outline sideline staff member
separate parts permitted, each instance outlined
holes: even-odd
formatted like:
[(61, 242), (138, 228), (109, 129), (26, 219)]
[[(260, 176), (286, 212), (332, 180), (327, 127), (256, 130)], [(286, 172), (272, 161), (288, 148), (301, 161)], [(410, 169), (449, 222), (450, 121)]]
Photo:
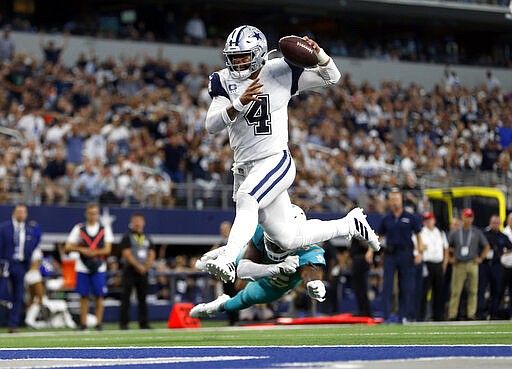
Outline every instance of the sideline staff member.
[(450, 257), (450, 263), (454, 266), (452, 267), (451, 294), (449, 303), (448, 320), (456, 320), (459, 308), (460, 299), (464, 285), (467, 279), (467, 319), (474, 320), (477, 309), (478, 277), (478, 267), (486, 257), (490, 247), (489, 243), (481, 230), (473, 225), (474, 215), (473, 209), (465, 208), (462, 213), (463, 226), (460, 228), (451, 232), (448, 238)]
[(0, 224), (0, 298), (3, 306), (8, 305), (12, 302), (12, 306), (8, 316), (8, 329), (9, 333), (16, 333), (23, 307), (24, 287), (24, 279), (25, 275), (29, 269), (33, 252), (37, 247), (41, 238), (41, 231), (38, 225), (33, 221), (27, 222), (28, 212), (26, 205), (22, 204), (16, 204), (13, 209), (11, 219)]
[(112, 243), (114, 239), (113, 233), (110, 226), (102, 226), (99, 221), (99, 205), (91, 203), (87, 206), (85, 211), (86, 223), (82, 223), (75, 225), (68, 237), (65, 248), (67, 252), (77, 252), (81, 255), (76, 261), (75, 267), (77, 274), (77, 279), (76, 290), (80, 297), (80, 330), (85, 330), (87, 326), (87, 317), (89, 310), (89, 295), (91, 291), (95, 297), (96, 330), (102, 331), (102, 325), (104, 308), (103, 301), (107, 291), (107, 283), (106, 278), (107, 266), (104, 258), (111, 253)]
[[(394, 188), (389, 194), (389, 212), (382, 220), (378, 230), (378, 234), (386, 238), (386, 246), (384, 249), (384, 279), (383, 284), (384, 318), (389, 320), (392, 305), (395, 271), (398, 271), (399, 295), (399, 319), (402, 321), (414, 321), (415, 317), (415, 303), (414, 299), (415, 293), (414, 265), (421, 263), (423, 248), (420, 232), (422, 228), (422, 224), (418, 216), (408, 212), (404, 209), (402, 194), (399, 190)], [(417, 238), (417, 245), (418, 255), (414, 256), (414, 245), (412, 237), (415, 234)]]
[(423, 285), (422, 296), (419, 314), (419, 320), (424, 321), (427, 315), (428, 297), (429, 290), (431, 290), (432, 310), (432, 316), (434, 321), (440, 321), (444, 320), (444, 308), (445, 304), (443, 298), (444, 274), (447, 268), (448, 260), (448, 242), (445, 233), (435, 226), (436, 220), (433, 212), (425, 212), (423, 215), (423, 222), (424, 226), (421, 232), (423, 247), (423, 260), (427, 269), (427, 273), (423, 278)]
[(155, 248), (148, 236), (144, 234), (145, 220), (144, 216), (138, 212), (131, 215), (131, 221), (129, 226), (130, 231), (124, 234), (120, 244), (122, 251), (122, 256), (126, 262), (123, 271), (122, 281), (123, 289), (120, 320), (120, 329), (128, 329), (129, 318), (130, 314), (130, 296), (134, 286), (135, 287), (138, 301), (138, 315), (139, 327), (142, 329), (149, 329), (146, 299), (148, 287), (148, 270), (152, 266), (156, 256)]

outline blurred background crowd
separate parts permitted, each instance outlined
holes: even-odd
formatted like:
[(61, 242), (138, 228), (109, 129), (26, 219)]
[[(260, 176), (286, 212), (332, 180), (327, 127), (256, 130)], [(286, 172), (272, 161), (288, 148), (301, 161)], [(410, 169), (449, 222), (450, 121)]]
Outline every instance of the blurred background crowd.
[[(148, 56), (143, 60), (101, 59), (84, 54), (72, 67), (58, 62), (29, 60), (23, 55), (15, 55), (1, 66), (0, 124), (5, 134), (0, 137), (0, 204), (21, 200), (30, 205), (98, 202), (110, 204), (173, 207), (230, 207), (231, 154), (226, 135), (209, 136), (202, 127), (210, 99), (207, 90), (208, 77), (212, 70), (203, 65), (188, 63), (173, 64), (171, 60)], [(366, 83), (358, 85), (351, 81), (349, 72), (345, 72), (340, 88), (328, 90), (325, 94), (308, 93), (295, 98), (290, 105), (290, 142), (299, 170), (292, 192), (295, 201), (308, 210), (346, 211), (356, 205), (378, 207), (387, 189), (399, 186), (415, 191), (430, 185), (460, 179), (485, 180), (492, 185), (501, 185), (506, 192), (511, 176), (512, 105), (510, 91), (503, 88), (490, 69), (481, 76), (481, 86), (468, 88), (457, 77), (456, 69), (447, 67), (445, 75), (437, 76), (439, 82), (431, 91), (415, 84), (404, 86), (398, 81), (384, 81), (376, 86)]]
[(103, 38), (181, 43), (194, 45), (223, 46), (226, 36), (231, 30), (233, 24), (257, 24), (264, 30), (271, 44), (276, 44), (279, 37), (285, 34), (296, 33), (305, 34), (322, 41), (323, 47), (333, 55), (384, 60), (401, 60), (440, 63), (509, 66), (511, 60), (509, 35), (503, 34), (503, 24), (497, 24), (482, 31), (481, 23), (486, 17), (485, 11), (505, 14), (509, 0), (444, 0), (437, 2), (436, 7), (422, 7), (421, 1), (410, 3), (405, 18), (399, 7), (380, 2), (367, 4), (356, 1), (337, 2), (323, 1), (318, 3), (316, 9), (291, 0), (276, 2), (265, 0), (257, 3), (247, 0), (239, 2), (194, 0), (186, 3), (176, 0), (163, 1), (155, 0), (142, 3), (134, 0), (121, 3), (113, 1), (78, 1), (73, 7), (60, 0), (49, 0), (43, 5), (34, 0), (7, 0), (0, 8), (4, 10), (4, 23), (9, 23), (14, 30), (30, 32), (67, 32), (74, 35)]

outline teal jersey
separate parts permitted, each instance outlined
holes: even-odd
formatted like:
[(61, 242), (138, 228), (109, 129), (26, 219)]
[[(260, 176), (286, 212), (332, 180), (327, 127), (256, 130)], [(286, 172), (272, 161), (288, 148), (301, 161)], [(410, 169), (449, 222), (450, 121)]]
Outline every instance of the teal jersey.
[[(310, 264), (325, 265), (324, 250), (320, 247), (316, 245), (313, 245), (306, 248), (301, 248), (294, 251), (289, 255), (299, 255), (299, 266)], [(263, 280), (259, 280), (260, 283), (268, 284), (274, 288), (287, 291), (296, 288), (301, 282), (300, 270), (292, 275), (280, 275), (264, 278)], [(264, 233), (262, 228), (259, 224), (252, 238), (252, 240), (255, 246), (263, 255), (263, 264), (278, 264), (277, 262), (270, 260), (266, 254), (264, 244)], [(246, 250), (243, 248), (242, 253)], [(239, 257), (240, 260), (241, 255)]]

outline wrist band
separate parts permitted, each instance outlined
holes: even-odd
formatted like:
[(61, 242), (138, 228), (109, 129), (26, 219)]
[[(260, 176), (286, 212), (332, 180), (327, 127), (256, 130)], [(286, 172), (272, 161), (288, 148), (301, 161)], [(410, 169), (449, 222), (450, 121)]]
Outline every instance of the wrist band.
[(330, 58), (325, 51), (321, 48), (317, 55), (318, 59), (318, 64), (323, 65), (328, 63)]
[(232, 104), (233, 108), (239, 112), (243, 110), (244, 109), (244, 105), (241, 103), (240, 98), (238, 98), (234, 100)]

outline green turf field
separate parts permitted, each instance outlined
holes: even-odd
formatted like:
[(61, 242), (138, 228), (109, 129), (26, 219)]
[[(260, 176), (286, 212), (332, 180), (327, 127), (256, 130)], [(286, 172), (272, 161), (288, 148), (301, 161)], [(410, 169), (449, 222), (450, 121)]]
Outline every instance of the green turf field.
[(44, 332), (25, 329), (17, 334), (0, 333), (0, 348), (45, 347), (98, 347), (155, 346), (238, 346), (337, 345), (410, 345), (439, 344), (444, 345), (467, 344), (512, 344), (512, 322), (436, 324), (386, 325), (369, 326), (361, 325), (295, 326), (286, 326), (250, 328), (227, 328), (223, 322), (210, 321), (203, 323), (203, 329), (178, 330), (180, 329), (169, 330), (165, 328), (165, 323), (155, 323), (152, 330), (143, 330), (133, 329), (126, 331), (117, 331), (117, 325), (107, 325), (103, 332), (89, 331), (80, 333), (67, 330), (48, 331)]

